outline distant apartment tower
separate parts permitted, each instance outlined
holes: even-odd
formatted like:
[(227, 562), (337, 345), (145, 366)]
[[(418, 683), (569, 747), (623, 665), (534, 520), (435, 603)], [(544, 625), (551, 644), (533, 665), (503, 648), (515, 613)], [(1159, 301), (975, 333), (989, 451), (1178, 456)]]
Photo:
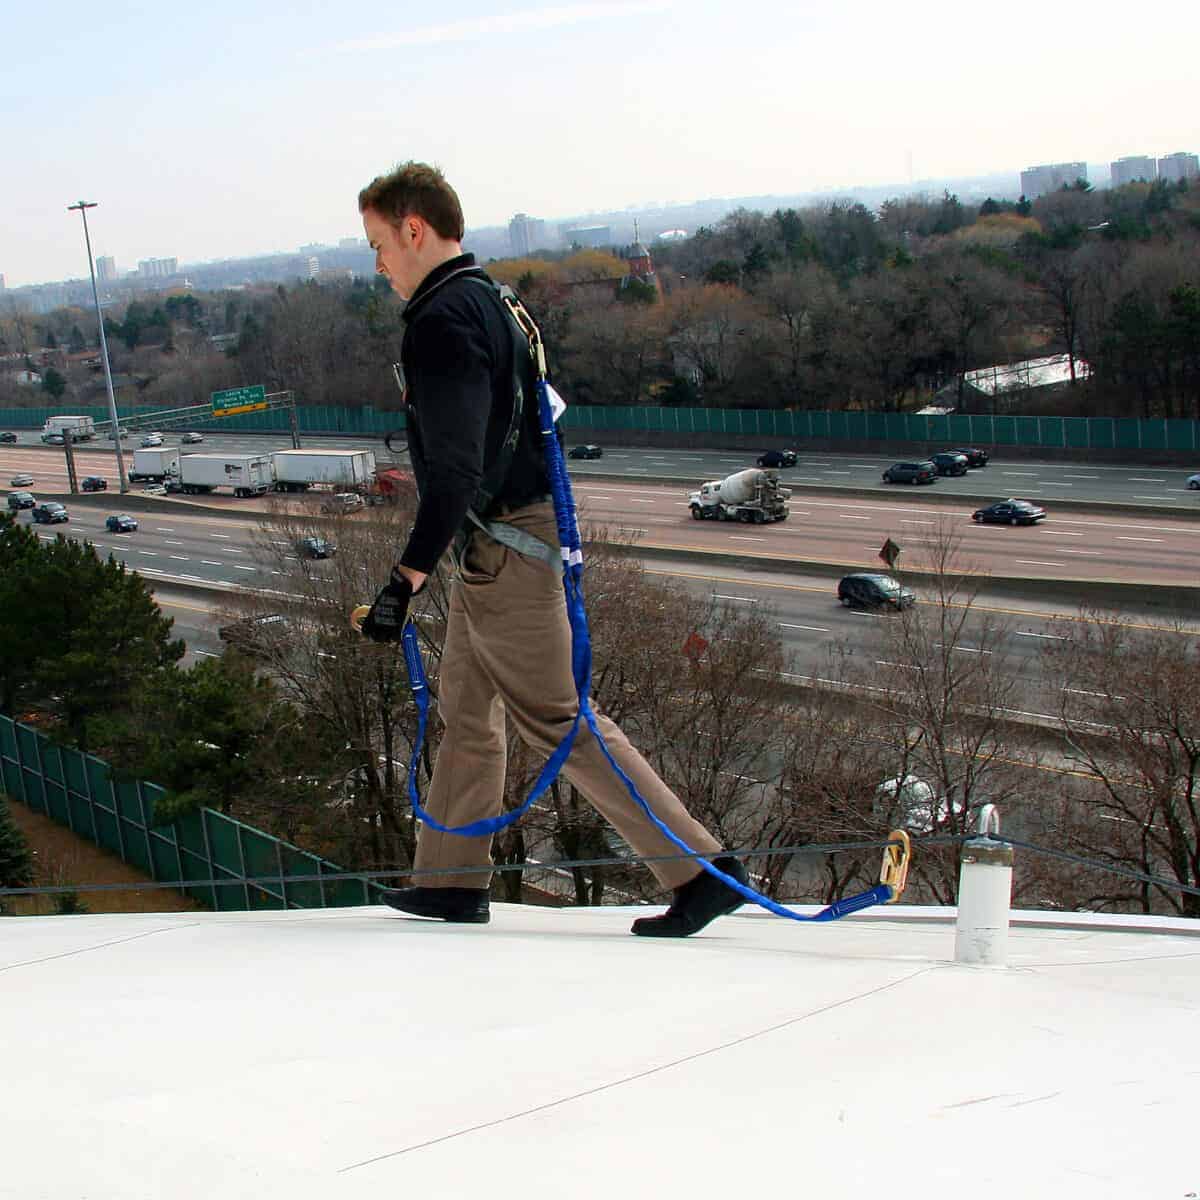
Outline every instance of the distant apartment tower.
[(1085, 162), (1072, 162), (1068, 163), (1041, 165), (1029, 168), (1021, 172), (1021, 193), (1029, 200), (1073, 184), (1079, 179), (1087, 180), (1087, 167)]
[(96, 259), (96, 269), (99, 282), (109, 282), (117, 279), (117, 270), (114, 256), (98, 256)]
[(518, 213), (510, 220), (508, 228), (511, 247), (515, 257), (523, 257), (546, 246), (545, 222), (541, 219), (533, 218), (523, 213)]
[(6, 287), (5, 279), (4, 275), (0, 272), (0, 292), (5, 291)]
[(1150, 156), (1126, 156), (1110, 163), (1111, 185), (1115, 187), (1140, 181), (1154, 182), (1158, 175), (1156, 160)]
[(612, 226), (602, 226), (578, 227), (563, 228), (561, 234), (563, 242), (567, 247), (590, 248), (598, 248), (607, 247), (612, 244)]
[(1200, 158), (1196, 154), (1177, 152), (1158, 159), (1158, 177), (1163, 180), (1172, 182), (1200, 178)]
[(320, 262), (316, 255), (306, 257), (306, 261), (307, 279), (314, 280), (318, 278), (320, 274)]
[(138, 261), (138, 276), (144, 278), (165, 278), (177, 274), (177, 258), (155, 258)]

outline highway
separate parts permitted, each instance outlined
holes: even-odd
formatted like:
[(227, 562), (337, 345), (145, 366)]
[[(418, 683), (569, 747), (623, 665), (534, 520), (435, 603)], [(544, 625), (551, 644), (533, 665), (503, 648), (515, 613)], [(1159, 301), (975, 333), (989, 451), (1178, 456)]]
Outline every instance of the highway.
[[(1015, 457), (1006, 459), (1001, 447), (987, 467), (971, 470), (965, 477), (941, 477), (935, 484), (915, 486), (883, 484), (882, 471), (898, 457), (839, 453), (803, 453), (795, 468), (780, 470), (780, 479), (790, 486), (821, 491), (841, 488), (868, 489), (884, 496), (914, 499), (928, 493), (947, 496), (1005, 498), (1011, 496), (1034, 499), (1048, 507), (1061, 500), (1143, 506), (1174, 506), (1183, 514), (1200, 518), (1200, 492), (1186, 489), (1187, 476), (1200, 470), (1200, 461), (1186, 468), (1150, 467), (1133, 462), (1125, 465), (1033, 461)], [(605, 447), (602, 459), (571, 461), (572, 474), (577, 479), (613, 477), (619, 480), (668, 479), (693, 486), (753, 465), (759, 451), (695, 450)], [(204, 427), (205, 444), (184, 449), (254, 453), (291, 446), (288, 434), (221, 434)], [(373, 446), (380, 457), (387, 457), (379, 438), (339, 437), (304, 437), (306, 446), (348, 448)], [(95, 473), (117, 478), (111, 441), (78, 445), (81, 465), (99, 452), (102, 465)], [(51, 455), (64, 479), (62, 448), (42, 446), (36, 431), (16, 430), (19, 447)], [(6, 472), (15, 446), (0, 448), (0, 471)], [(123, 443), (128, 460), (139, 439), (133, 435)], [(176, 435), (166, 434), (166, 443), (178, 442)]]

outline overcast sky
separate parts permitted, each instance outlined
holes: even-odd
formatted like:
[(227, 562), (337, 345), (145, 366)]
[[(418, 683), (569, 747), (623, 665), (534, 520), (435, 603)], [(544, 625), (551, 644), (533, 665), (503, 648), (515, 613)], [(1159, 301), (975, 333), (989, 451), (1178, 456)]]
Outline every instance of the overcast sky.
[(356, 190), (396, 162), (413, 157), (440, 163), (462, 198), (469, 226), (500, 224), (518, 210), (553, 219), (627, 205), (905, 181), (914, 178), (979, 175), (1042, 163), (1200, 150), (1195, 87), (1200, 5), (1150, 0), (1119, 12), (1079, 0), (991, 5), (936, 1), (810, 5), (789, 0), (598, 0), (536, 8), (536, 0), (465, 0), (460, 5), (319, 4), (297, 0), (207, 0), (199, 4), (15, 3), (4, 5), (0, 109), (5, 134), (0, 179), (0, 272), (12, 286), (87, 274), (79, 218), (65, 207), (81, 197), (101, 203), (91, 216), (94, 252), (115, 255), (122, 271), (142, 258), (175, 256), (183, 262), (282, 250), (359, 234)]

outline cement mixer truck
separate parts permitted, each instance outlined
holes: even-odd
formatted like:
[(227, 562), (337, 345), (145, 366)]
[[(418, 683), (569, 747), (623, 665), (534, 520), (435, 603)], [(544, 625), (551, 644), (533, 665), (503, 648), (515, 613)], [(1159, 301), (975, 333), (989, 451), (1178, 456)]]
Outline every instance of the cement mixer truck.
[(697, 492), (690, 494), (689, 505), (692, 517), (697, 520), (709, 519), (759, 524), (786, 519), (789, 511), (786, 501), (791, 493), (789, 489), (780, 485), (776, 471), (756, 468), (750, 468), (733, 474), (722, 480), (703, 483)]

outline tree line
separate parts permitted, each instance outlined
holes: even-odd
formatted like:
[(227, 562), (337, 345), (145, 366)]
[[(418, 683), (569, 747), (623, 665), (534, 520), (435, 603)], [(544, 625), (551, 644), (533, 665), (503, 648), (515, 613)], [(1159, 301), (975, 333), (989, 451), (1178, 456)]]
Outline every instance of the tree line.
[[(615, 718), (692, 812), (728, 846), (759, 851), (748, 863), (758, 887), (775, 898), (826, 902), (871, 886), (878, 870), (879, 848), (831, 853), (828, 844), (881, 842), (893, 828), (908, 827), (918, 840), (909, 899), (954, 903), (959, 838), (973, 831), (982, 804), (999, 804), (1007, 831), (1055, 851), (1193, 887), (1200, 876), (1200, 697), (1196, 638), (1182, 627), (1147, 628), (1098, 611), (1064, 619), (1044, 658), (1049, 698), (1034, 706), (1009, 648), (1006, 625), (976, 604), (978, 585), (946, 529), (930, 536), (922, 573), (923, 604), (879, 624), (879, 642), (833, 643), (818, 662), (795, 662), (770, 611), (744, 612), (646, 574), (632, 545), (599, 528), (587, 530), (588, 588), (596, 704)], [(221, 615), (231, 648), (182, 669), (183, 648), (141, 576), (86, 544), (61, 538), (45, 542), (0, 513), (0, 711), (167, 789), (160, 821), (206, 805), (355, 869), (403, 872), (412, 865), (416, 834), (405, 785), (417, 722), (400, 651), (367, 643), (348, 628), (347, 613), (365, 598), (363, 579), (383, 578), (413, 514), (403, 504), (337, 520), (338, 554), (325, 570), (286, 554), (286, 546), (309, 528), (304, 517), (277, 507), (256, 535), (258, 557), (281, 574), (275, 594), (241, 593)], [(495, 861), (517, 868), (498, 877), (495, 890), (513, 901), (537, 894), (577, 903), (644, 899), (654, 887), (646, 871), (618, 865), (546, 871), (539, 862), (629, 856), (629, 850), (564, 779), (528, 817), (496, 840)], [(1200, 915), (1196, 896), (1023, 850), (1018, 855), (1015, 903), (1031, 907)], [(448, 581), (439, 571), (426, 591), (419, 622), (436, 700)], [(542, 764), (511, 738), (505, 807), (521, 803)], [(0, 887), (22, 879), (20, 856), (0, 828)], [(425, 787), (440, 735), (432, 719), (417, 781)], [(1032, 710), (1053, 714), (1052, 723), (1023, 726), (1015, 714)], [(38, 637), (17, 613), (38, 613)]]
[[(876, 212), (846, 200), (807, 210), (738, 211), (678, 242), (654, 243), (656, 285), (628, 279), (622, 255), (590, 251), (491, 262), (491, 273), (521, 290), (543, 327), (560, 390), (574, 403), (900, 411), (934, 400), (959, 409), (971, 402), (963, 382), (967, 371), (1053, 354), (1066, 355), (1075, 383), (1050, 401), (1060, 414), (1200, 418), (1200, 191), (1183, 181), (1092, 191), (1084, 183), (1029, 201), (963, 204), (954, 196), (889, 200)], [(301, 404), (396, 408), (400, 402), (387, 365), (398, 357), (402, 306), (378, 279), (324, 284), (319, 281), (137, 301), (106, 316), (115, 370), (127, 380), (127, 398), (164, 407), (204, 402), (211, 390), (250, 382), (295, 391)], [(65, 309), (37, 319), (10, 312), (0, 316), (0, 356), (76, 347), (94, 324), (83, 311)], [(59, 400), (100, 396), (98, 364), (57, 363), (43, 388)], [(45, 400), (0, 377), (0, 407)]]

